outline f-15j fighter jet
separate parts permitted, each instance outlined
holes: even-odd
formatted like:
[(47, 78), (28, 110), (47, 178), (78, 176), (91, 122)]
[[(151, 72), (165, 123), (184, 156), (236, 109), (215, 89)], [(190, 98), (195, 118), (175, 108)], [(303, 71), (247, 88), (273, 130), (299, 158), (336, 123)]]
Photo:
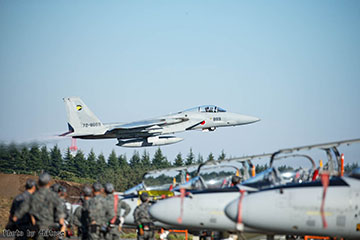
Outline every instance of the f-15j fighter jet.
[(67, 97), (63, 99), (65, 103), (67, 112), (69, 131), (61, 135), (75, 138), (86, 139), (103, 139), (114, 138), (118, 139), (117, 146), (128, 147), (138, 147), (157, 146), (177, 143), (184, 139), (174, 136), (169, 136), (169, 134), (191, 130), (213, 131), (218, 127), (224, 127), (241, 125), (253, 123), (261, 120), (256, 117), (248, 116), (229, 112), (219, 107), (212, 105), (208, 105), (200, 106), (186, 110), (173, 114), (166, 115), (156, 118), (126, 123), (112, 123), (110, 124), (102, 123), (90, 109), (85, 104), (79, 97)]

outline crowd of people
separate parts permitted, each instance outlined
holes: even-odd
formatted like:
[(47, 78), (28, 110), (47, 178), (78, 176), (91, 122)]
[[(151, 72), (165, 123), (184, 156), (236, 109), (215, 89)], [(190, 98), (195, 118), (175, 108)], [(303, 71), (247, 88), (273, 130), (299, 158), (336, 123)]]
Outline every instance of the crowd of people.
[[(9, 221), (3, 233), (7, 237), (13, 237), (17, 239), (62, 239), (73, 236), (74, 228), (77, 227), (77, 235), (83, 239), (97, 240), (104, 239), (109, 240), (116, 239), (120, 239), (121, 228), (124, 223), (126, 216), (130, 213), (131, 209), (129, 205), (120, 199), (118, 195), (114, 193), (114, 187), (112, 183), (107, 183), (103, 186), (99, 183), (93, 183), (92, 188), (86, 185), (83, 189), (81, 199), (79, 204), (76, 208), (66, 201), (67, 193), (67, 189), (63, 186), (56, 184), (51, 185), (51, 176), (46, 173), (40, 175), (37, 184), (33, 179), (28, 179), (25, 186), (26, 190), (14, 198), (10, 211)], [(154, 235), (150, 217), (148, 212), (149, 202), (149, 196), (145, 191), (140, 197), (142, 204), (138, 206), (134, 211), (134, 220), (137, 226), (138, 239), (153, 239)]]

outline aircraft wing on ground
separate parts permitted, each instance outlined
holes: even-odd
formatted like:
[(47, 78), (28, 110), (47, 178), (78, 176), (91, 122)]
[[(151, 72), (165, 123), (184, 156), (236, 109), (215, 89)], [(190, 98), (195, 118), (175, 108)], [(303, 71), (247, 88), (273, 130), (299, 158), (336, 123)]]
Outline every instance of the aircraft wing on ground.
[(343, 145), (349, 145), (353, 143), (357, 143), (360, 142), (360, 138), (356, 138), (358, 139), (353, 139), (340, 141), (318, 144), (307, 145), (298, 147), (288, 148), (281, 149), (275, 152), (271, 153), (267, 153), (255, 155), (251, 155), (242, 157), (228, 159), (220, 160), (216, 161), (219, 162), (229, 162), (233, 161), (244, 162), (251, 160), (264, 158), (265, 157), (269, 157), (277, 155), (280, 153), (292, 153), (298, 151), (304, 150), (321, 149), (329, 149)]
[(291, 148), (280, 149), (278, 152), (287, 153), (291, 153), (295, 151), (307, 150), (318, 149), (326, 149), (340, 146), (345, 144), (347, 145), (351, 145), (349, 144), (360, 142), (360, 138), (356, 138), (358, 139), (354, 139), (339, 141), (326, 143), (320, 144), (316, 144), (303, 146)]
[[(282, 159), (293, 156), (294, 157), (296, 156), (307, 157), (306, 155), (302, 155), (296, 154), (298, 155), (284, 156), (276, 156), (280, 153), (292, 153), (296, 151), (316, 149), (325, 149), (334, 148), (341, 145), (351, 145), (349, 144), (360, 142), (360, 139), (352, 139), (350, 140), (338, 141), (329, 143), (308, 145), (299, 147), (281, 149), (273, 153), (266, 153), (235, 158), (213, 161), (208, 161), (204, 163), (178, 167), (171, 167), (163, 169), (149, 171), (145, 174), (158, 174), (165, 173), (171, 171), (175, 171), (179, 172), (183, 171), (187, 172), (191, 172), (195, 171), (197, 176), (199, 173), (201, 168), (208, 165), (216, 165), (220, 164), (221, 165), (225, 163), (238, 162), (242, 163), (245, 169), (245, 172), (248, 172), (245, 163), (248, 163), (250, 167), (255, 167), (251, 162), (252, 160), (266, 158), (266, 157), (271, 158), (270, 167), (272, 166), (273, 161), (278, 159)], [(313, 168), (315, 168), (314, 163), (313, 161), (312, 164)], [(334, 170), (334, 166), (331, 166), (332, 170)], [(336, 157), (338, 161), (338, 156), (336, 156)], [(329, 160), (333, 160), (330, 157)]]

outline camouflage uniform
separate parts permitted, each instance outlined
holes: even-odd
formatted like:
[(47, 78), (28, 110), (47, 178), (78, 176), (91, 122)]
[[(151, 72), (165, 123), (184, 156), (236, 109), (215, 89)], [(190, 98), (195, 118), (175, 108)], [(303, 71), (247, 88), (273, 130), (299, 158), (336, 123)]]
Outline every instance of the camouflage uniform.
[(60, 199), (62, 211), (64, 212), (65, 216), (65, 224), (67, 225), (71, 225), (72, 223), (72, 208), (71, 204), (64, 199), (62, 198), (58, 198)]
[[(141, 205), (137, 206), (133, 214), (135, 222), (138, 227), (138, 234), (137, 239), (139, 240), (143, 240), (154, 239), (153, 220), (150, 216), (148, 210), (150, 206), (151, 205), (147, 202), (143, 202)], [(140, 235), (140, 225), (144, 231), (144, 235)], [(145, 230), (148, 228), (149, 226), (149, 230)]]
[(28, 212), (29, 210), (29, 203), (32, 196), (28, 191), (24, 191), (24, 192), (16, 196), (12, 204), (10, 211), (10, 217), (15, 216), (19, 219), (15, 222), (15, 229), (11, 229), (13, 230), (17, 230), (16, 229), (22, 232), (23, 236), (19, 237), (16, 237), (16, 239), (26, 239), (27, 237), (27, 231), (32, 229), (32, 225), (30, 216)]
[(67, 237), (71, 237), (73, 234), (72, 226), (73, 222), (73, 216), (72, 209), (72, 205), (67, 201), (63, 198), (60, 198), (60, 203), (61, 201), (62, 206), (61, 206), (65, 215), (64, 220), (65, 220), (64, 222), (67, 228), (67, 229), (66, 233)]
[(82, 206), (77, 207), (73, 215), (73, 222), (78, 228), (78, 230), (82, 240), (86, 240), (89, 239), (88, 233), (89, 223), (89, 200), (85, 200), (84, 198)]
[[(113, 194), (108, 194), (105, 199), (107, 201), (107, 205), (112, 208), (111, 209), (115, 216), (114, 223), (111, 223), (110, 226), (109, 232), (107, 233), (106, 238), (107, 240), (118, 239), (120, 238), (119, 224), (120, 224), (119, 218), (122, 217), (124, 218), (129, 214), (131, 210), (130, 206), (126, 203), (118, 199), (117, 208), (117, 210), (115, 214), (114, 204), (115, 198)], [(121, 209), (124, 209), (125, 211), (122, 216), (120, 215), (121, 213)], [(112, 220), (111, 218), (110, 222)]]
[(36, 224), (39, 230), (38, 235), (38, 239), (54, 239), (56, 234), (54, 231), (48, 231), (50, 230), (54, 230), (54, 227), (57, 227), (56, 231), (59, 231), (60, 226), (54, 222), (54, 219), (59, 219), (65, 217), (61, 204), (60, 200), (57, 195), (49, 189), (44, 187), (39, 189), (38, 191), (33, 194), (29, 201), (28, 206), (20, 209), (19, 212), (15, 212), (20, 216), (25, 213), (29, 208), (29, 214), (33, 216), (36, 220)]
[(105, 235), (107, 230), (107, 225), (109, 222), (114, 216), (114, 212), (111, 206), (108, 205), (106, 200), (99, 194), (89, 200), (89, 223), (90, 221), (89, 235), (90, 239), (95, 240), (101, 239), (105, 239)]

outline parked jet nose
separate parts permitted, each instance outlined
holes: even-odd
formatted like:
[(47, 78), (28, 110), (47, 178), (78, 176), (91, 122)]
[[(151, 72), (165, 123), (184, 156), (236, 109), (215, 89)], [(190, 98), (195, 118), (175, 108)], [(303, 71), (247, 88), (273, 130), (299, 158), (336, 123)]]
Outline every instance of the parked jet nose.
[(171, 199), (167, 199), (159, 201), (151, 206), (149, 210), (150, 215), (158, 221), (170, 224), (178, 224), (177, 221), (177, 217), (179, 216), (180, 212), (178, 206), (180, 206), (180, 198), (169, 198)]
[(228, 218), (235, 222), (237, 221), (238, 207), (238, 199), (237, 199), (233, 201), (228, 204), (225, 209), (225, 213)]

